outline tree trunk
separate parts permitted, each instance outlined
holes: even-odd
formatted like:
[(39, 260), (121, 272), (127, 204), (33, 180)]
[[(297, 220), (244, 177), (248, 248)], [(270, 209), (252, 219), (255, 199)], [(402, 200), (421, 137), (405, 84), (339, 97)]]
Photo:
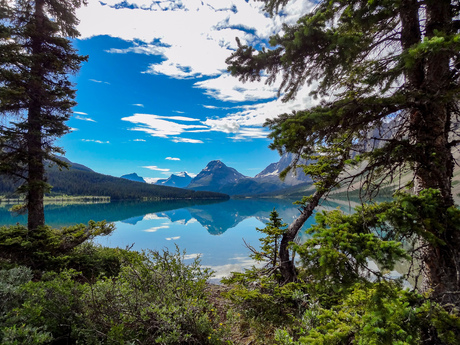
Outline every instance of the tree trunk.
[(295, 282), (297, 274), (295, 269), (294, 256), (291, 259), (289, 252), (288, 246), (293, 241), (304, 224), (313, 213), (315, 209), (318, 205), (322, 197), (331, 190), (332, 187), (336, 184), (340, 174), (343, 170), (346, 161), (349, 157), (349, 153), (344, 153), (342, 157), (339, 158), (336, 166), (330, 163), (329, 168), (328, 175), (317, 188), (308, 204), (302, 208), (301, 214), (290, 224), (287, 230), (283, 235), (281, 240), (279, 252), (280, 262), (280, 271), (283, 277), (284, 283)]
[[(444, 101), (445, 94), (449, 92), (450, 78), (450, 58), (452, 52), (440, 50), (424, 60), (424, 74), (423, 83), (420, 77), (420, 70), (415, 69), (407, 76), (411, 89), (417, 91), (421, 95), (420, 99), (416, 99), (410, 117), (410, 130), (411, 140), (415, 149), (415, 192), (419, 193), (423, 189), (431, 188), (440, 190), (442, 201), (443, 216), (447, 219), (447, 209), (454, 205), (451, 188), (453, 174), (454, 162), (448, 137), (451, 124), (451, 104)], [(431, 243), (425, 240), (422, 256), (424, 272), (423, 290), (430, 293), (432, 298), (443, 305), (459, 306), (458, 297), (460, 290), (460, 236), (454, 229), (447, 228), (434, 230), (434, 235), (444, 241), (446, 245)], [(451, 33), (452, 15), (449, 1), (426, 1), (426, 24), (425, 33), (427, 38), (434, 37), (436, 32)], [(402, 34), (403, 49), (407, 49), (414, 43), (410, 41), (404, 42)]]
[(289, 248), (288, 250), (289, 243), (293, 242), (298, 233), (304, 224), (313, 213), (320, 200), (325, 193), (325, 190), (321, 191), (316, 191), (307, 206), (303, 208), (301, 213), (289, 226), (287, 230), (283, 235), (281, 240), (279, 252), (280, 260), (280, 271), (283, 277), (285, 283), (294, 282), (297, 276), (294, 263), (293, 258), (290, 257)]
[(44, 95), (43, 80), (45, 73), (41, 57), (43, 40), (41, 36), (44, 31), (44, 0), (36, 0), (35, 5), (34, 21), (36, 26), (34, 32), (31, 36), (31, 56), (33, 60), (31, 68), (31, 77), (29, 89), (30, 104), (28, 109), (27, 134), (28, 170), (28, 176), (27, 180), (28, 186), (27, 194), (28, 226), (28, 230), (35, 230), (40, 226), (45, 225), (44, 206), (45, 176), (43, 156), (42, 112)]

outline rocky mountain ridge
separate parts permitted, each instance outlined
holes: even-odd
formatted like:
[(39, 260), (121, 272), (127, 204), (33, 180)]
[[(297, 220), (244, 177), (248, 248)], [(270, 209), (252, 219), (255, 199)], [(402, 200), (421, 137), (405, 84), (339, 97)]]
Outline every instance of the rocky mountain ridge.
[(170, 178), (157, 180), (157, 181), (153, 184), (173, 187), (184, 188), (188, 186), (192, 180), (192, 177), (185, 172), (182, 172), (178, 174), (173, 174), (169, 177)]

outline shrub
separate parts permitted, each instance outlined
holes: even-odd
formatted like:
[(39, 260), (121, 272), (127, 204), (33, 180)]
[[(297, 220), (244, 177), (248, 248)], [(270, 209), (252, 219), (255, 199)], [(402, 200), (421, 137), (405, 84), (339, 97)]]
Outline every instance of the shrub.
[(85, 331), (85, 340), (87, 344), (96, 344), (100, 342), (108, 344), (150, 344), (154, 343), (169, 344), (208, 344), (219, 343), (222, 336), (222, 331), (215, 320), (215, 315), (205, 293), (206, 282), (212, 273), (209, 269), (200, 268), (199, 261), (195, 260), (191, 265), (184, 265), (182, 256), (177, 248), (175, 253), (148, 251), (143, 257), (137, 258), (125, 264), (117, 277), (99, 280), (93, 285), (86, 285), (85, 298), (86, 302), (84, 313), (88, 327)]

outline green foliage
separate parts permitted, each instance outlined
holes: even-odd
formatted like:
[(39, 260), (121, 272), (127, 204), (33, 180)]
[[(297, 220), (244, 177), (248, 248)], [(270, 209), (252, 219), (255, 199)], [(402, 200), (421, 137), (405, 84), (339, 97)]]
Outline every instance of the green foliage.
[(253, 250), (253, 253), (249, 255), (253, 259), (259, 262), (265, 262), (267, 267), (272, 270), (277, 268), (279, 265), (279, 248), (281, 237), (285, 231), (286, 223), (283, 223), (277, 211), (274, 208), (270, 215), (270, 219), (265, 228), (262, 229), (256, 228), (257, 231), (261, 232), (266, 235), (258, 240), (261, 242), (260, 250)]
[(82, 243), (99, 235), (106, 235), (111, 233), (114, 229), (113, 224), (108, 224), (104, 222), (97, 222), (90, 221), (88, 225), (79, 224), (74, 226), (55, 229), (48, 226), (41, 227), (34, 231), (29, 231), (26, 227), (21, 225), (7, 226), (0, 227), (0, 257), (5, 260), (35, 268), (41, 268), (46, 265), (49, 269), (53, 267), (62, 267), (70, 259), (67, 255), (71, 250)]
[(213, 273), (208, 269), (201, 268), (197, 259), (189, 265), (183, 263), (184, 254), (177, 249), (175, 253), (150, 251), (146, 253), (121, 253), (121, 267), (117, 275), (102, 277), (92, 283), (82, 277), (81, 273), (71, 269), (45, 273), (39, 281), (30, 281), (31, 271), (23, 268), (0, 272), (0, 294), (7, 297), (7, 302), (4, 306), (4, 314), (0, 315), (0, 343), (5, 344), (131, 344), (221, 344), (226, 331), (217, 320), (217, 315), (206, 294), (207, 280)]
[(0, 114), (5, 120), (0, 127), (0, 173), (10, 176), (21, 182), (18, 192), (26, 195), (25, 199), (28, 212), (29, 228), (34, 229), (44, 225), (43, 196), (49, 189), (44, 173), (45, 160), (55, 163), (62, 167), (65, 163), (56, 158), (56, 154), (62, 154), (64, 150), (53, 145), (53, 140), (69, 132), (69, 127), (64, 123), (71, 117), (75, 94), (74, 86), (68, 79), (68, 74), (74, 74), (79, 70), (80, 64), (88, 58), (79, 55), (72, 45), (70, 39), (78, 37), (76, 11), (81, 5), (83, 1), (60, 2), (44, 0), (31, 3), (26, 1), (2, 2), (1, 26), (8, 29), (8, 35), (0, 35), (0, 44), (2, 48), (2, 55), (0, 67)]
[(229, 285), (233, 288), (224, 295), (233, 302), (235, 311), (242, 317), (233, 322), (239, 323), (241, 333), (249, 332), (257, 344), (266, 344), (273, 336), (277, 326), (291, 327), (296, 321), (296, 316), (301, 316), (297, 312), (299, 306), (303, 300), (304, 293), (300, 284), (292, 283), (280, 285), (282, 278), (278, 270), (280, 265), (279, 248), (281, 237), (286, 229), (283, 229), (286, 225), (279, 216), (275, 208), (270, 214), (270, 219), (265, 228), (257, 230), (266, 235), (260, 239), (260, 249), (249, 247), (253, 253), (249, 256), (257, 261), (266, 263), (262, 268), (253, 267), (244, 271), (243, 273), (233, 272), (230, 277), (222, 279), (222, 283)]
[(67, 253), (64, 260), (62, 260), (62, 265), (58, 267), (72, 268), (81, 273), (84, 278), (90, 281), (93, 281), (101, 276), (112, 277), (118, 275), (124, 262), (131, 260), (141, 255), (137, 252), (118, 248), (110, 248), (97, 245), (87, 241), (77, 246)]
[(17, 267), (7, 270), (0, 270), (0, 299), (2, 302), (0, 305), (0, 319), (1, 321), (8, 311), (20, 305), (24, 296), (20, 289), (22, 285), (28, 282), (32, 279), (32, 272), (29, 268), (23, 267)]
[[(52, 185), (51, 193), (47, 193), (47, 195), (96, 196), (108, 196), (112, 200), (158, 200), (162, 199), (166, 200), (171, 199), (196, 200), (217, 199), (215, 200), (229, 199), (226, 194), (204, 191), (197, 191), (165, 186), (152, 185), (145, 183), (141, 183), (98, 173), (80, 168), (74, 164), (68, 169), (60, 169), (55, 166), (46, 168), (46, 174), (49, 184)], [(19, 196), (13, 194), (20, 184), (9, 178), (0, 175), (0, 194), (5, 194), (7, 198), (16, 198)]]
[[(45, 273), (40, 282), (29, 282), (22, 286), (22, 291), (24, 295), (24, 300), (21, 306), (14, 309), (9, 313), (9, 316), (5, 322), (7, 329), (19, 325), (23, 325), (29, 329), (34, 330), (40, 329), (52, 336), (56, 344), (65, 343), (74, 338), (80, 326), (85, 324), (82, 315), (82, 308), (85, 301), (81, 299), (84, 290), (84, 286), (75, 280), (80, 274), (72, 270), (68, 270), (60, 273)], [(59, 343), (55, 341), (61, 339)]]
[(1, 339), (3, 345), (19, 345), (26, 344), (35, 345), (48, 344), (53, 339), (50, 333), (43, 331), (41, 327), (32, 327), (28, 326), (24, 325), (18, 326), (14, 325), (10, 327), (5, 327), (3, 330), (3, 335), (0, 339)]
[(234, 302), (234, 308), (242, 315), (241, 328), (245, 324), (250, 326), (260, 344), (378, 344), (460, 344), (460, 315), (457, 309), (445, 307), (429, 298), (429, 294), (421, 294), (406, 287), (411, 275), (420, 275), (419, 271), (409, 271), (398, 279), (389, 274), (399, 260), (412, 260), (419, 249), (420, 237), (442, 245), (446, 227), (453, 228), (460, 226), (460, 210), (452, 207), (447, 214), (440, 212), (444, 207), (438, 190), (425, 190), (418, 196), (400, 193), (396, 195), (393, 201), (358, 207), (353, 214), (344, 214), (338, 210), (316, 213), (316, 223), (308, 231), (312, 236), (302, 245), (294, 245), (294, 249), (300, 258), (298, 281), (281, 287), (276, 275), (266, 275), (262, 269), (253, 268), (242, 273), (236, 273), (222, 282), (233, 286), (227, 296)]
[(125, 264), (118, 276), (100, 280), (87, 288), (85, 298), (88, 302), (85, 308), (85, 315), (91, 328), (87, 330), (88, 343), (100, 341), (112, 344), (144, 343), (181, 344), (207, 344), (218, 343), (222, 334), (215, 320), (215, 316), (205, 294), (206, 281), (212, 274), (211, 270), (201, 268), (198, 261), (194, 261), (191, 265), (182, 264), (183, 256), (177, 249), (175, 253), (149, 251), (144, 257)]
[[(390, 282), (380, 282), (369, 285), (356, 284), (347, 296), (331, 308), (325, 308), (318, 304), (310, 304), (310, 308), (303, 314), (297, 333), (293, 336), (285, 330), (279, 329), (276, 335), (277, 344), (349, 344), (349, 343), (377, 345), (384, 344), (393, 344), (404, 345), (430, 343), (459, 345), (460, 317), (456, 314), (447, 312), (440, 306), (429, 301), (425, 297), (414, 292), (403, 289), (397, 284)], [(432, 337), (427, 339), (426, 335)]]

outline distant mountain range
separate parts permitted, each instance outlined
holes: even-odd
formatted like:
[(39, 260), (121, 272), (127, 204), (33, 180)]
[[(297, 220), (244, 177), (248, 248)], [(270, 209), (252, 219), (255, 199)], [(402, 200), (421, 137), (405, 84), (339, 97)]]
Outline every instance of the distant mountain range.
[[(47, 169), (46, 173), (48, 178), (48, 182), (52, 187), (51, 195), (63, 195), (106, 196), (110, 196), (112, 200), (124, 200), (153, 199), (228, 199), (228, 195), (220, 193), (177, 188), (172, 187), (155, 185), (133, 181), (125, 178), (121, 178), (100, 174), (83, 165), (74, 163), (64, 158), (59, 158), (69, 164), (70, 168), (61, 170), (55, 166)], [(0, 195), (11, 197), (20, 183), (9, 178), (4, 176), (0, 176)], [(136, 174), (130, 174), (131, 177)]]
[[(59, 170), (56, 166), (47, 169), (48, 182), (53, 186), (51, 195), (76, 195), (109, 196), (114, 200), (129, 199), (187, 199), (226, 198), (223, 194), (247, 196), (261, 195), (268, 196), (291, 194), (306, 186), (311, 184), (311, 180), (306, 176), (300, 168), (288, 174), (283, 182), (278, 175), (291, 164), (294, 157), (292, 154), (284, 154), (278, 162), (269, 165), (254, 177), (249, 177), (242, 174), (218, 160), (211, 161), (198, 175), (193, 178), (185, 172), (177, 174), (173, 174), (167, 179), (157, 180), (154, 184), (146, 183), (145, 179), (136, 173), (125, 174), (119, 178), (97, 173), (83, 165), (71, 162), (64, 158), (60, 158), (72, 166), (68, 169)], [(5, 177), (0, 177), (0, 195), (12, 195), (18, 184)]]
[[(171, 175), (171, 177), (165, 180), (160, 180), (155, 183), (158, 185), (173, 185), (179, 187), (200, 191), (211, 191), (223, 193), (230, 195), (254, 195), (283, 194), (284, 190), (291, 190), (295, 187), (305, 186), (311, 184), (311, 179), (303, 173), (303, 169), (299, 168), (294, 172), (290, 172), (282, 182), (279, 177), (280, 173), (290, 165), (294, 159), (294, 155), (289, 153), (282, 156), (278, 162), (271, 164), (253, 178), (243, 175), (233, 168), (229, 167), (219, 160), (215, 160), (208, 163), (206, 167), (193, 179), (185, 173), (178, 175)], [(306, 163), (301, 161), (298, 164)]]

